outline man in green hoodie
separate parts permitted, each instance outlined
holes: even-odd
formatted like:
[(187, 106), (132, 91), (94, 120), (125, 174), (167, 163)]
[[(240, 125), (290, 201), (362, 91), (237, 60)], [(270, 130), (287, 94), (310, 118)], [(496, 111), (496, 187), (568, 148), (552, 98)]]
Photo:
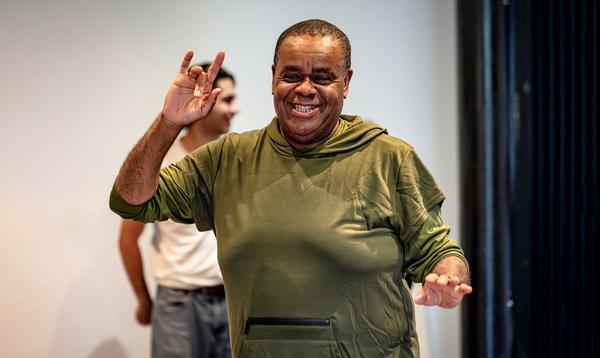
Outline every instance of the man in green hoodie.
[(276, 116), (266, 128), (239, 134), (231, 134), (200, 148), (175, 164), (159, 171), (164, 154), (185, 125), (204, 118), (211, 109), (220, 91), (211, 87), (225, 54), (219, 51), (207, 73), (198, 68), (186, 71), (194, 52), (186, 53), (177, 76), (167, 94), (163, 110), (123, 164), (111, 193), (111, 208), (123, 217), (148, 222), (170, 218), (176, 221), (195, 224), (199, 230), (214, 230), (217, 236), (219, 261), (227, 294), (233, 356), (238, 357), (418, 357), (418, 345), (414, 321), (413, 302), (405, 277), (424, 284), (414, 300), (418, 304), (454, 307), (470, 292), (468, 267), (461, 249), (448, 235), (449, 229), (442, 221), (439, 209), (445, 197), (411, 146), (387, 134), (385, 130), (356, 116), (341, 115), (352, 75), (349, 40), (340, 29), (322, 20), (308, 20), (293, 25), (282, 33), (277, 42), (272, 70), (272, 89)]

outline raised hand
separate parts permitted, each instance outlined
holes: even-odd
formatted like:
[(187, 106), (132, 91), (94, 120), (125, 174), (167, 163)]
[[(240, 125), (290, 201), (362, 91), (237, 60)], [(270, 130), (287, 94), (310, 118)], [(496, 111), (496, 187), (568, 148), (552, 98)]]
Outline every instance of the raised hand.
[(431, 273), (424, 279), (423, 286), (414, 299), (415, 303), (427, 306), (440, 306), (446, 308), (450, 308), (454, 307), (460, 303), (464, 295), (472, 292), (472, 287), (465, 283), (461, 283), (457, 276), (438, 275), (435, 273)]
[(205, 117), (212, 109), (221, 90), (218, 88), (213, 89), (213, 84), (223, 62), (225, 54), (220, 50), (206, 73), (200, 66), (195, 66), (188, 70), (190, 64), (194, 54), (192, 50), (188, 50), (185, 55), (180, 66), (178, 74), (170, 87), (165, 100), (162, 113), (163, 118), (168, 122), (178, 127), (183, 127), (195, 121)]

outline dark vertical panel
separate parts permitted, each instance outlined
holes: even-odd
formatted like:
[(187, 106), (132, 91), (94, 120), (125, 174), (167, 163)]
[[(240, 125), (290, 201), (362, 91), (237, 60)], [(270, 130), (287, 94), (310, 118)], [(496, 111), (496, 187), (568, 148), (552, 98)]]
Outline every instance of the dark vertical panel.
[[(509, 220), (511, 197), (510, 193), (511, 177), (509, 168), (512, 164), (510, 156), (512, 139), (508, 137), (511, 132), (504, 117), (512, 115), (512, 103), (507, 92), (511, 80), (512, 53), (507, 49), (509, 14), (505, 12), (506, 6), (501, 2), (480, 2), (473, 0), (458, 1), (460, 50), (459, 61), (463, 70), (461, 74), (461, 117), (460, 124), (463, 137), (460, 150), (464, 159), (461, 166), (463, 209), (462, 221), (464, 249), (473, 267), (478, 267), (472, 274), (473, 285), (477, 288), (463, 311), (467, 325), (478, 328), (463, 336), (464, 355), (470, 357), (504, 357), (512, 345), (511, 265), (510, 224)], [(474, 340), (473, 333), (479, 338)]]
[[(577, 105), (580, 109), (580, 116), (587, 119), (588, 113), (588, 105), (589, 91), (586, 90), (586, 79), (589, 73), (588, 65), (589, 63), (587, 44), (589, 39), (588, 28), (588, 20), (586, 14), (587, 1), (581, 1), (577, 3), (577, 10), (578, 16), (581, 20), (581, 26), (577, 40), (578, 53), (580, 54), (578, 61), (580, 70), (578, 78), (577, 90), (580, 94)], [(574, 237), (583, 237), (585, 233), (584, 227), (586, 222), (585, 213), (588, 209), (585, 199), (586, 177), (588, 172), (585, 164), (588, 154), (586, 148), (586, 140), (581, 140), (576, 147), (578, 158), (575, 171), (582, 173), (575, 187), (576, 202), (581, 203), (581, 207), (577, 210), (576, 223), (577, 231)], [(590, 263), (587, 257), (584, 245), (580, 245), (577, 249), (577, 254), (581, 259), (581, 263), (574, 275), (580, 277), (584, 277), (585, 273), (585, 269)], [(582, 322), (582, 328), (588, 332), (592, 327), (587, 321), (583, 310), (579, 310), (577, 319)], [(588, 126), (587, 121), (582, 121), (577, 134), (578, 138), (585, 138)], [(579, 335), (576, 339), (576, 344), (583, 347), (586, 344), (584, 335)]]
[[(570, 317), (575, 322), (584, 323), (577, 318), (578, 311), (573, 309), (578, 302), (574, 299), (575, 295), (568, 292), (576, 292), (575, 269), (581, 258), (576, 255), (576, 246), (573, 239), (577, 237), (577, 229), (575, 221), (575, 215), (579, 209), (576, 199), (574, 187), (580, 175), (575, 169), (575, 165), (579, 158), (575, 150), (575, 145), (578, 139), (576, 128), (581, 119), (576, 102), (577, 80), (575, 54), (577, 50), (577, 41), (578, 33), (576, 25), (578, 23), (575, 10), (575, 2), (566, 2), (567, 24), (568, 28), (565, 29), (568, 34), (568, 38), (565, 42), (564, 52), (568, 63), (565, 73), (566, 80), (565, 87), (569, 89), (565, 96), (567, 102), (564, 119), (567, 135), (562, 139), (566, 142), (565, 150), (568, 154), (566, 158), (565, 182), (566, 206), (565, 235), (560, 239), (564, 241), (565, 251), (569, 261), (568, 268), (565, 272), (566, 292), (566, 306), (571, 308), (565, 309), (565, 316)], [(565, 350), (576, 345), (577, 330), (568, 330)]]
[(463, 313), (465, 325), (471, 329), (463, 329), (462, 345), (464, 357), (488, 357), (486, 350), (495, 343), (489, 333), (489, 325), (494, 319), (493, 305), (488, 304), (492, 293), (483, 283), (485, 279), (485, 269), (478, 268), (488, 266), (483, 253), (482, 241), (473, 239), (481, 237), (483, 223), (479, 214), (483, 210), (481, 196), (483, 185), (479, 175), (479, 164), (482, 159), (481, 141), (482, 131), (479, 119), (483, 111), (482, 95), (483, 91), (483, 56), (481, 24), (482, 20), (481, 4), (475, 0), (457, 1), (459, 44), (458, 59), (460, 70), (460, 102), (461, 114), (459, 123), (462, 140), (460, 141), (462, 190), (461, 198), (463, 205), (461, 220), (462, 233), (461, 238), (466, 255), (472, 268), (471, 272), (473, 285), (477, 288), (471, 296), (466, 298)]
[[(598, 83), (599, 79), (598, 66), (600, 59), (598, 52), (600, 39), (598, 35), (599, 6), (596, 1), (590, 0), (587, 7), (590, 11), (586, 15), (592, 14), (585, 29), (591, 28), (590, 40), (585, 45), (591, 47), (590, 54), (590, 61), (587, 66), (592, 74), (584, 80), (590, 84), (589, 89), (588, 101), (585, 107), (590, 109), (590, 114), (584, 118), (591, 118), (589, 125), (590, 129), (587, 133), (589, 137), (587, 141), (589, 145), (589, 160), (584, 164), (592, 168), (586, 177), (587, 181), (586, 195), (590, 195), (591, 199), (586, 199), (584, 203), (590, 203), (589, 208), (586, 212), (586, 226), (590, 228), (583, 235), (589, 235), (591, 243), (588, 255), (592, 274), (594, 279), (589, 283), (591, 295), (590, 302), (600, 302), (600, 285), (597, 278), (599, 273), (598, 258), (600, 234), (598, 231), (600, 192), (598, 187), (600, 174), (599, 165), (598, 145), (600, 130), (597, 123), (600, 116), (598, 112), (598, 103), (600, 99), (600, 94), (598, 90)], [(585, 342), (592, 352), (600, 353), (600, 316), (600, 309), (596, 309), (586, 316), (590, 323), (591, 328), (588, 330), (594, 338), (591, 342)], [(586, 281), (581, 284), (588, 284)], [(590, 227), (589, 223), (594, 223)]]
[(467, 300), (464, 312), (464, 357), (600, 357), (600, 326), (598, 250), (600, 215), (599, 211), (598, 126), (600, 119), (598, 111), (598, 2), (593, 0), (470, 1), (462, 0), (458, 4), (460, 46), (460, 88), (463, 216), (463, 241), (468, 254), (472, 256), (475, 295)]
[(497, 2), (498, 9), (496, 11), (501, 15), (496, 17), (500, 22), (495, 26), (499, 34), (503, 39), (502, 44), (503, 62), (499, 62), (496, 66), (505, 68), (505, 71), (499, 71), (504, 94), (501, 102), (498, 102), (500, 116), (497, 126), (503, 145), (498, 148), (498, 157), (501, 164), (498, 177), (503, 178), (499, 186), (502, 220), (499, 224), (502, 229), (502, 237), (500, 241), (502, 245), (502, 266), (503, 287), (499, 299), (503, 312), (503, 346), (502, 350), (503, 356), (509, 356), (514, 342), (514, 330), (513, 309), (514, 305), (512, 267), (513, 255), (513, 244), (511, 239), (514, 229), (511, 217), (511, 208), (516, 204), (515, 190), (516, 159), (515, 152), (516, 146), (515, 123), (512, 119), (516, 110), (513, 92), (515, 85), (514, 32), (514, 11), (512, 7), (507, 6), (508, 2)]
[[(520, 59), (516, 73), (516, 90), (520, 107), (519, 119), (521, 128), (518, 144), (518, 178), (516, 193), (531, 204), (514, 208), (512, 221), (517, 224), (511, 240), (515, 243), (514, 266), (515, 281), (525, 278), (528, 282), (515, 283), (515, 339), (514, 355), (520, 357), (599, 356), (598, 307), (591, 302), (598, 302), (598, 266), (595, 257), (598, 253), (598, 168), (597, 164), (598, 116), (596, 109), (598, 99), (597, 82), (597, 27), (598, 7), (595, 1), (537, 0), (518, 5), (516, 57)], [(531, 274), (522, 275), (528, 268)]]
[[(528, 281), (515, 282), (515, 342), (513, 353), (518, 357), (599, 356), (598, 346), (598, 307), (591, 302), (598, 302), (598, 266), (595, 257), (598, 253), (598, 168), (597, 163), (598, 115), (595, 109), (598, 100), (597, 81), (597, 24), (598, 8), (595, 1), (539, 0), (519, 3), (515, 32), (518, 40), (515, 49), (518, 60), (515, 83), (520, 112), (518, 118), (521, 128), (518, 142), (518, 181), (515, 190), (529, 204), (514, 208), (512, 220), (516, 226), (511, 240), (515, 243), (514, 262), (514, 280), (519, 281), (523, 278)], [(529, 268), (530, 275), (522, 275)]]
[[(538, 84), (533, 82), (534, 77), (543, 70), (542, 66), (532, 67), (532, 59), (538, 63), (545, 45), (533, 40), (535, 33), (540, 33), (545, 24), (542, 20), (531, 15), (541, 11), (535, 2), (521, 1), (513, 6), (514, 26), (518, 27), (522, 18), (533, 18), (529, 25), (532, 30), (516, 34), (514, 45), (516, 50), (523, 43), (531, 44), (530, 54), (525, 55), (521, 52), (515, 55), (515, 77), (521, 81), (515, 81), (514, 96), (515, 102), (515, 141), (516, 151), (514, 197), (513, 205), (515, 217), (524, 218), (513, 222), (513, 237), (525, 237), (533, 231), (542, 236), (546, 236), (545, 227), (540, 222), (527, 217), (533, 212), (532, 208), (544, 199), (539, 183), (543, 180), (542, 174), (547, 166), (543, 160), (539, 160), (542, 148), (535, 146), (535, 139), (543, 135), (540, 128), (530, 121), (531, 109), (542, 101), (543, 95), (542, 91), (533, 92), (532, 88), (538, 88)], [(518, 354), (508, 356), (523, 357), (534, 357), (530, 352), (539, 350), (543, 339), (531, 332), (538, 331), (544, 317), (537, 308), (533, 296), (524, 292), (534, 292), (542, 289), (539, 282), (533, 279), (536, 261), (529, 253), (533, 252), (534, 244), (533, 240), (513, 240), (513, 274), (514, 345)], [(541, 255), (547, 255), (543, 252), (537, 252)]]

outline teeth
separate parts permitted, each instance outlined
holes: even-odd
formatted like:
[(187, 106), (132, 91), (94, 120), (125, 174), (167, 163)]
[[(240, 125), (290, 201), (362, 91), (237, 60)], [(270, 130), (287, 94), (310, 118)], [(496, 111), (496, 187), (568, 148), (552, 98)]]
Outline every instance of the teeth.
[(293, 107), (295, 111), (302, 112), (309, 112), (316, 108), (316, 106), (306, 105), (302, 105), (294, 104)]

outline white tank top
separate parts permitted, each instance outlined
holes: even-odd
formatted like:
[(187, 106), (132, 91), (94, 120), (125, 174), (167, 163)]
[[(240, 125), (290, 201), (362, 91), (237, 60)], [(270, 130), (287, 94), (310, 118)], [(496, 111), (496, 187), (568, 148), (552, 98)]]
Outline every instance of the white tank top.
[[(199, 232), (194, 224), (181, 224), (169, 220), (161, 222), (154, 222), (155, 232), (150, 251), (150, 266), (157, 284), (171, 288), (184, 289), (193, 289), (201, 287), (221, 285), (223, 281), (217, 260), (217, 243), (213, 231)], [(165, 157), (163, 167), (181, 159), (188, 154), (179, 138), (171, 147)]]

